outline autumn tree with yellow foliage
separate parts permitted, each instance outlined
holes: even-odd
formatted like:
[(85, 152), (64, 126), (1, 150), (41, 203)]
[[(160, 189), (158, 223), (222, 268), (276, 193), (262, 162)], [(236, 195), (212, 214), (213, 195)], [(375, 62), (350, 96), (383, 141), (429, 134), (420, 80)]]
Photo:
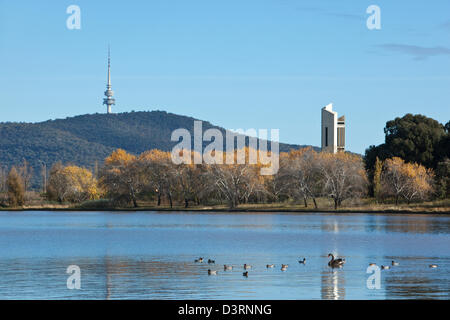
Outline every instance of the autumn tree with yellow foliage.
[(77, 203), (89, 200), (98, 199), (101, 194), (97, 185), (97, 180), (93, 177), (92, 172), (87, 169), (72, 165), (64, 166), (60, 163), (57, 163), (51, 168), (47, 188), (47, 195), (49, 199), (57, 201), (61, 203), (67, 201)]
[(133, 203), (134, 208), (138, 206), (137, 201), (137, 197), (145, 184), (145, 178), (141, 167), (136, 157), (122, 149), (118, 149), (105, 159), (104, 166), (100, 172), (100, 179), (99, 177), (100, 186), (106, 191), (107, 195), (115, 201), (119, 205)]
[(383, 195), (388, 197), (390, 196), (395, 198), (396, 205), (398, 203), (400, 198), (403, 198), (409, 203), (414, 200), (425, 200), (433, 191), (433, 181), (434, 175), (432, 169), (427, 169), (423, 166), (416, 163), (407, 163), (402, 159), (398, 157), (394, 157), (390, 159), (387, 159), (384, 163), (383, 173), (381, 175), (381, 182)]
[(22, 178), (15, 167), (12, 167), (8, 175), (6, 183), (8, 192), (8, 197), (9, 205), (13, 207), (25, 205), (25, 190), (24, 183)]
[[(139, 199), (156, 196), (156, 204), (160, 206), (163, 198), (173, 207), (174, 203), (183, 204), (186, 209), (192, 201), (196, 204), (226, 203), (231, 210), (244, 203), (264, 203), (268, 201), (301, 200), (307, 208), (308, 198), (312, 200), (317, 210), (316, 198), (325, 197), (332, 199), (336, 210), (348, 199), (367, 196), (368, 181), (362, 157), (351, 153), (318, 153), (309, 148), (279, 154), (280, 170), (274, 175), (261, 175), (260, 169), (264, 167), (259, 158), (258, 151), (250, 148), (225, 152), (213, 150), (204, 156), (210, 160), (201, 164), (173, 163), (170, 151), (151, 150), (136, 156), (119, 149), (105, 159), (104, 166), (100, 171), (100, 185), (110, 199), (137, 207)], [(432, 193), (433, 172), (417, 164), (409, 164), (398, 158), (377, 162), (376, 179), (377, 183), (376, 194), (380, 197), (393, 196), (398, 204), (398, 198), (403, 198), (408, 202), (425, 199)], [(55, 189), (65, 191), (64, 187), (57, 187), (60, 182), (54, 178)], [(195, 159), (194, 151), (184, 156)], [(63, 193), (59, 198), (67, 198)]]

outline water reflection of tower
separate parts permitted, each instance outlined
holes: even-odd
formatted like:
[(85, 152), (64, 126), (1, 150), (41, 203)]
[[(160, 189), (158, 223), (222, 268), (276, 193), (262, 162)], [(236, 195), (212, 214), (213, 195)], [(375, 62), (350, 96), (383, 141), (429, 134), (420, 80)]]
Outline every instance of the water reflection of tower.
[(106, 255), (105, 256), (105, 275), (106, 279), (105, 284), (106, 293), (105, 300), (109, 300), (111, 299), (112, 289), (112, 278), (114, 270), (114, 266), (112, 260), (111, 262), (111, 258)]
[(322, 221), (321, 228), (324, 231), (332, 233), (339, 233), (340, 229), (340, 224), (339, 224), (337, 219), (333, 218), (334, 219), (325, 219)]
[(345, 299), (345, 284), (344, 271), (335, 269), (334, 270), (330, 269), (322, 272), (321, 279), (321, 298), (325, 300), (340, 300)]

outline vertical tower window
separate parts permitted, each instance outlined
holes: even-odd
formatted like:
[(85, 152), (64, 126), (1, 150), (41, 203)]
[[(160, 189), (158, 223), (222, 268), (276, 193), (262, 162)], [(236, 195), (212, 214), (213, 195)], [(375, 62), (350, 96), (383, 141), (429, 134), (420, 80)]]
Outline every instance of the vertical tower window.
[(338, 128), (338, 147), (345, 147), (345, 127), (340, 127), (342, 128)]
[(325, 127), (325, 146), (328, 147), (328, 127)]

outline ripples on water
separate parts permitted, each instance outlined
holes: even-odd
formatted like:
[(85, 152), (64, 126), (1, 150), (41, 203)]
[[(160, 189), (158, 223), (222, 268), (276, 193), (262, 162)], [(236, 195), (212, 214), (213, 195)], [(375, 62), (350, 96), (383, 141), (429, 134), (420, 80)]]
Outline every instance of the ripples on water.
[[(5, 299), (403, 299), (420, 298), (449, 299), (450, 283), (450, 217), (441, 215), (357, 215), (310, 214), (180, 213), (131, 212), (126, 213), (106, 212), (0, 212), (0, 298)], [(391, 260), (398, 261), (401, 265), (381, 272), (381, 290), (369, 290), (366, 286), (367, 275), (366, 270), (369, 263), (390, 264)], [(81, 269), (81, 290), (68, 290), (66, 268), (70, 265), (78, 265)], [(343, 269), (332, 270), (327, 265), (329, 251), (346, 258), (347, 262)], [(248, 278), (242, 276), (244, 262), (253, 265)], [(218, 276), (207, 276), (208, 268), (219, 271)], [(223, 264), (233, 264), (233, 271), (223, 271)], [(290, 265), (286, 272), (279, 271), (282, 263)], [(197, 257), (205, 257), (205, 263), (194, 263)], [(304, 257), (308, 260), (305, 266), (296, 262)], [(208, 258), (215, 259), (216, 265), (206, 264)], [(266, 264), (276, 264), (275, 269), (267, 269)], [(439, 265), (437, 269), (427, 267), (431, 263)]]

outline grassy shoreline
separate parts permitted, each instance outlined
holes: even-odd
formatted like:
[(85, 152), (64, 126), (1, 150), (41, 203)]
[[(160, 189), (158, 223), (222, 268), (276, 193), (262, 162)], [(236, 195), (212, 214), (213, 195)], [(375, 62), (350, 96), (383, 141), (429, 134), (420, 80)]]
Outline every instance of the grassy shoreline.
[(415, 214), (450, 214), (450, 199), (430, 202), (411, 204), (401, 204), (397, 205), (391, 204), (382, 204), (374, 203), (373, 199), (367, 199), (359, 203), (346, 205), (336, 210), (328, 204), (320, 203), (317, 210), (311, 204), (306, 207), (302, 204), (279, 203), (271, 204), (243, 204), (234, 209), (230, 209), (224, 205), (200, 206), (194, 206), (186, 208), (183, 206), (175, 206), (171, 208), (167, 205), (156, 206), (151, 203), (139, 203), (138, 208), (128, 207), (122, 207), (96, 206), (95, 203), (86, 203), (78, 205), (46, 203), (15, 208), (0, 208), (0, 211), (100, 211), (112, 211), (123, 212), (146, 211), (169, 212), (189, 212), (202, 213), (200, 212), (237, 213), (241, 212), (248, 213), (347, 213), (365, 213), (369, 214), (384, 213)]

